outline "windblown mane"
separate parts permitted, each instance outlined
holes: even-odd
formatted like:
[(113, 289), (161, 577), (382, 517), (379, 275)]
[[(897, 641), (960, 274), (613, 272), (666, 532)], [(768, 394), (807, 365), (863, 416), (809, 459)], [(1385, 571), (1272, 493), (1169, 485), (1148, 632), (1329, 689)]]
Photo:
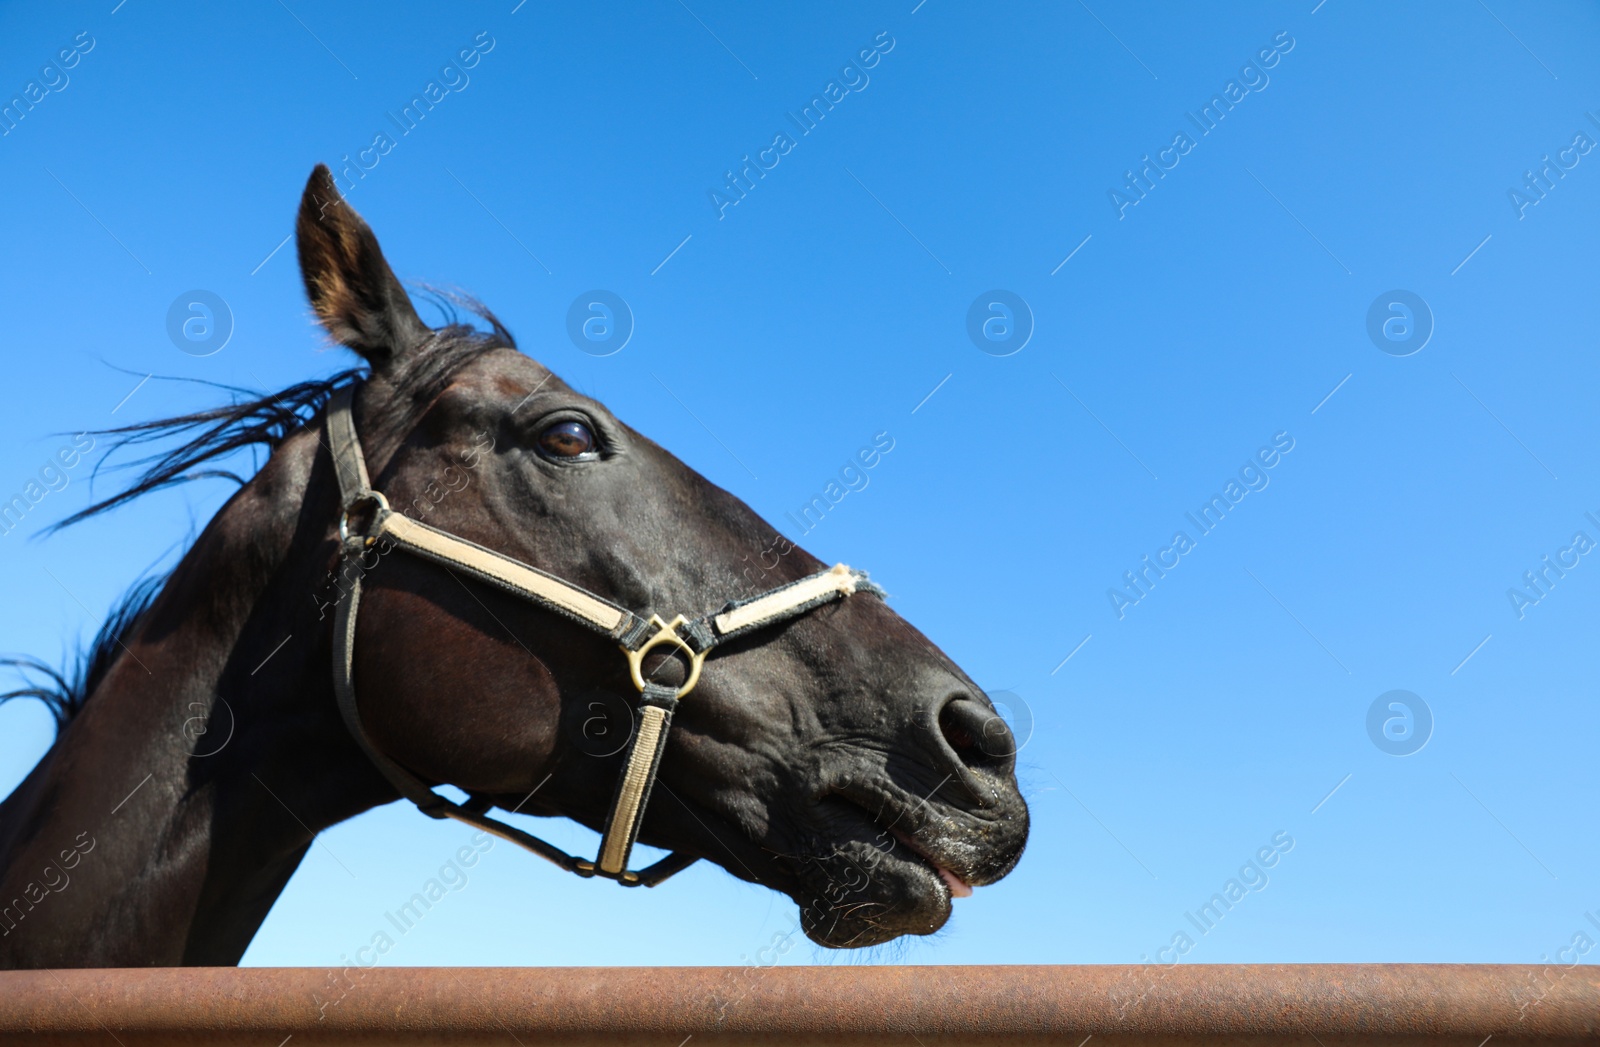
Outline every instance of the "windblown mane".
[[(114, 467), (143, 470), (119, 492), (92, 504), (45, 530), (47, 534), (106, 512), (152, 491), (198, 479), (225, 478), (243, 486), (249, 479), (223, 467), (220, 460), (248, 448), (264, 447), (269, 455), (289, 437), (315, 420), (336, 391), (365, 378), (365, 369), (355, 367), (325, 378), (305, 381), (262, 397), (240, 388), (192, 379), (176, 379), (224, 389), (232, 395), (231, 403), (200, 411), (93, 432), (111, 439), (93, 474), (97, 475), (115, 453), (180, 438), (183, 442)], [(447, 322), (415, 353), (409, 354), (403, 371), (393, 376), (400, 410), (382, 424), (410, 426), (413, 412), (429, 404), (457, 371), (491, 349), (517, 347), (512, 335), (489, 309), (468, 296), (424, 287), (423, 294), (441, 310)], [(80, 653), (71, 671), (60, 671), (28, 656), (0, 659), (0, 666), (20, 670), (26, 686), (0, 693), (0, 703), (15, 698), (33, 697), (46, 703), (60, 732), (83, 707), (166, 582), (163, 574), (137, 582), (108, 616), (87, 651)], [(488, 323), (488, 333), (459, 321), (458, 307)]]

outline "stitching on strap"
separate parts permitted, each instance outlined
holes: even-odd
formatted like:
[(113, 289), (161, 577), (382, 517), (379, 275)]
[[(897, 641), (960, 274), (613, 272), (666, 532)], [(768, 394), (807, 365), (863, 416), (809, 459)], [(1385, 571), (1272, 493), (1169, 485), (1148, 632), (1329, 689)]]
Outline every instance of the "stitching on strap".
[(833, 568), (807, 577), (747, 600), (730, 604), (711, 619), (721, 639), (759, 628), (804, 612), (822, 604), (855, 593), (857, 574), (843, 564), (836, 564)]
[(353, 422), (353, 403), (355, 387), (351, 385), (338, 389), (329, 402), (326, 417), (326, 427), (334, 466), (341, 494), (341, 502), (347, 506), (355, 497), (370, 491), (370, 483)]
[(619, 783), (597, 861), (598, 871), (608, 875), (619, 875), (624, 871), (638, 832), (665, 745), (672, 714), (671, 704), (676, 705), (675, 689), (666, 689), (666, 696), (646, 695), (653, 700), (643, 704), (638, 725), (631, 741), (626, 770)]
[(625, 625), (631, 613), (606, 600), (536, 569), (466, 540), (455, 537), (399, 514), (391, 513), (383, 518), (379, 532), (412, 551), (450, 566), (459, 567), (486, 581), (555, 609), (611, 635)]

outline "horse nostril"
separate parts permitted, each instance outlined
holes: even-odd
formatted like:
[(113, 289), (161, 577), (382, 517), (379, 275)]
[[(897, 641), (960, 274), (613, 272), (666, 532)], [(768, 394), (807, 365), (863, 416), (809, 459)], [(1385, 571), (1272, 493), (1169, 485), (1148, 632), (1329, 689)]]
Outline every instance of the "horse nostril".
[(1004, 774), (1010, 772), (1014, 764), (1017, 745), (1009, 726), (993, 709), (969, 698), (956, 697), (946, 703), (939, 712), (938, 723), (941, 735), (948, 749), (962, 765), (969, 769)]

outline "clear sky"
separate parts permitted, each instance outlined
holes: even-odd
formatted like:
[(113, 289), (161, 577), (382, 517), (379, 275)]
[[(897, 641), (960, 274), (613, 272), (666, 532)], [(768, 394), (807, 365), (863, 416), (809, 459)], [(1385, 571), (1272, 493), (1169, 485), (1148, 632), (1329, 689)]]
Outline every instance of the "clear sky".
[[(96, 2), (0, 7), (0, 99), (39, 85), (24, 119), (0, 121), (6, 380), (0, 384), (0, 494), (21, 493), (72, 432), (203, 406), (216, 394), (146, 374), (273, 389), (348, 366), (309, 323), (288, 234), (312, 164), (350, 165), (351, 192), (402, 278), (468, 288), (497, 309), (530, 353), (749, 503), (820, 557), (871, 569), (899, 609), (1006, 703), (1027, 741), (1018, 763), (1035, 830), (1017, 871), (966, 901), (941, 935), (844, 957), (793, 938), (794, 905), (704, 863), (653, 892), (579, 880), (501, 844), (383, 959), (392, 964), (607, 964), (1136, 962), (1189, 935), (1182, 961), (1537, 961), (1600, 927), (1596, 801), (1600, 492), (1594, 287), (1600, 270), (1600, 12), (1586, 3), (1150, 3), (958, 4), (945, 0), (752, 6), (708, 0), (627, 5), (202, 3)], [(76, 467), (0, 540), (0, 647), (63, 660), (137, 576), (169, 564), (231, 489), (191, 484), (47, 539), (37, 532), (88, 502), (87, 468)], [(310, 853), (245, 957), (249, 964), (334, 965), (369, 939), (469, 834), (394, 805), (332, 829)], [(895, 449), (807, 536), (786, 520), (879, 431)], [(0, 707), (0, 790), (18, 782), (51, 740), (41, 706)], [(593, 288), (621, 297), (633, 319), (623, 348), (568, 337), (568, 307)], [(1263, 883), (1206, 934), (1186, 918), (1265, 847), (1277, 847)], [(227, 339), (182, 322), (199, 289)], [(433, 82), (438, 103), (413, 127), (400, 110)], [(590, 849), (590, 832), (549, 824), (558, 842)], [(801, 111), (832, 84), (833, 106), (819, 122)]]

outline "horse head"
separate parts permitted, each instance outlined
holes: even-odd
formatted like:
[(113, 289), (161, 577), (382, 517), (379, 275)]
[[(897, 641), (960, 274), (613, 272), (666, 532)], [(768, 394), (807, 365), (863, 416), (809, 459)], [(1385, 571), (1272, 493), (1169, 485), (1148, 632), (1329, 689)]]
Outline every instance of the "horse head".
[[(806, 933), (824, 946), (862, 946), (935, 931), (948, 920), (952, 896), (1003, 877), (1019, 859), (1029, 824), (1004, 723), (972, 679), (873, 592), (863, 592), (717, 646), (677, 708), (640, 839), (714, 862), (736, 876), (781, 890), (799, 904)], [(365, 358), (372, 371), (356, 399), (356, 426), (369, 449), (372, 481), (395, 512), (508, 556), (645, 616), (693, 615), (751, 594), (749, 551), (764, 548), (762, 589), (800, 580), (826, 566), (783, 539), (753, 510), (501, 339), (443, 353), (385, 261), (373, 234), (319, 168), (306, 189), (297, 226), (301, 268), (314, 311), (332, 336)], [(353, 672), (362, 721), (381, 753), (416, 774), (528, 813), (565, 816), (603, 830), (637, 691), (615, 643), (576, 622), (424, 559), (389, 553), (365, 577)], [(684, 658), (655, 649), (650, 670), (681, 682)]]

